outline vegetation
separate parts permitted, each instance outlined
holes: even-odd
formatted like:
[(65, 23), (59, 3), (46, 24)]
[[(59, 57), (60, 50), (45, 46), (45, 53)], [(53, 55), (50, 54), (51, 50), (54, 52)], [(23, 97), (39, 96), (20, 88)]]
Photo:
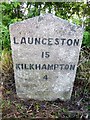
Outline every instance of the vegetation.
[[(7, 2), (9, 3), (4, 2), (0, 3), (0, 9), (1, 13), (2, 13), (0, 17), (2, 20), (0, 23), (0, 34), (1, 32), (0, 39), (0, 67), (2, 67), (0, 73), (1, 78), (2, 76), (3, 88), (0, 82), (0, 90), (2, 87), (3, 96), (2, 95), (3, 100), (1, 106), (3, 110), (3, 118), (11, 118), (12, 120), (12, 117), (17, 118), (28, 118), (43, 117), (58, 118), (63, 117), (61, 118), (66, 118), (70, 117), (73, 118), (88, 119), (89, 117), (90, 107), (88, 104), (90, 100), (89, 98), (90, 90), (90, 5), (87, 1), (87, 3), (79, 2), (69, 2), (71, 3), (65, 2), (36, 2), (17, 2), (13, 1), (15, 2)], [(84, 28), (83, 40), (78, 67), (76, 79), (74, 84), (74, 88), (71, 101), (63, 102), (59, 100), (57, 100), (53, 102), (49, 102), (41, 101), (43, 102), (31, 100), (22, 100), (17, 97), (15, 93), (16, 93), (15, 86), (15, 82), (13, 78), (13, 68), (11, 54), (10, 36), (9, 33), (9, 25), (16, 22), (43, 14), (45, 13), (50, 13), (54, 14), (59, 17), (67, 20), (74, 23), (75, 24), (79, 25)], [(74, 110), (73, 108), (74, 105)]]
[(64, 19), (68, 19), (66, 20), (71, 21), (74, 23), (83, 27), (85, 31), (84, 33), (83, 44), (84, 45), (90, 47), (90, 27), (89, 29), (90, 21), (89, 17), (90, 15), (90, 6), (87, 2), (87, 4), (81, 3), (66, 3), (60, 2), (62, 3), (55, 2), (57, 3), (49, 2), (37, 2), (33, 3), (27, 2), (15, 2), (7, 3), (3, 2), (1, 6), (2, 8), (2, 22), (0, 24), (1, 31), (2, 35), (0, 37), (0, 45), (2, 45), (2, 49), (6, 49), (10, 50), (10, 42), (9, 29), (9, 25), (18, 21), (19, 21), (36, 16), (41, 15), (39, 14), (50, 13), (55, 14), (55, 15)]

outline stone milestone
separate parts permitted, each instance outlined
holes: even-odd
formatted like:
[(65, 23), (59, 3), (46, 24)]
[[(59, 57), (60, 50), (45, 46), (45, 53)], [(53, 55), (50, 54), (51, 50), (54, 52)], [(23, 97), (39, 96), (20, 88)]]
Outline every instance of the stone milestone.
[(70, 99), (73, 87), (73, 85), (75, 78), (76, 71), (79, 55), (81, 45), (83, 36), (83, 29), (80, 27), (70, 23), (67, 21), (57, 17), (51, 14), (44, 14), (46, 15), (34, 17), (11, 25), (10, 26), (10, 36), (11, 40), (12, 54), (14, 69), (15, 80), (16, 86), (16, 90), (19, 97), (24, 98), (29, 98), (39, 100), (49, 100), (49, 101), (58, 99), (59, 98), (64, 101)]

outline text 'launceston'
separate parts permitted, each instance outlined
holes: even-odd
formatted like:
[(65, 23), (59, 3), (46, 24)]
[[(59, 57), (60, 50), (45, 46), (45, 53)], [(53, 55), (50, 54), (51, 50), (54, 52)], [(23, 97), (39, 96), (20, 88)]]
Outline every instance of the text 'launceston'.
[(69, 39), (63, 38), (57, 38), (59, 37), (55, 38), (50, 37), (48, 38), (43, 38), (29, 37), (21, 37), (19, 40), (15, 37), (13, 37), (13, 43), (17, 45), (19, 44), (23, 44), (34, 45), (47, 45), (51, 46), (52, 45), (61, 45), (74, 46), (79, 46), (79, 39), (75, 39), (67, 38)]

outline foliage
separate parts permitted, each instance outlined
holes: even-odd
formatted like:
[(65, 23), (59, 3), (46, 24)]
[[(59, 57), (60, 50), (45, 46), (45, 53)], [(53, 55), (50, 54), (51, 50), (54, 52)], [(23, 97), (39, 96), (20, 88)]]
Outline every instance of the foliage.
[(87, 31), (84, 32), (83, 43), (84, 45), (90, 47), (90, 33)]
[(9, 51), (10, 49), (10, 44), (9, 31), (7, 27), (8, 26), (5, 26), (0, 23), (0, 27), (2, 35), (0, 37), (0, 47), (2, 45), (3, 48), (1, 49), (6, 49), (6, 47)]
[[(19, 21), (36, 16), (40, 15), (41, 14), (48, 13), (52, 13), (59, 17), (64, 18), (62, 19), (72, 20), (72, 22), (78, 25), (82, 26), (82, 24), (84, 24), (85, 30), (84, 34), (83, 45), (88, 46), (90, 47), (90, 30), (89, 26), (90, 22), (89, 18), (90, 12), (89, 13), (90, 7), (89, 9), (89, 4), (79, 3), (74, 2), (70, 3), (60, 2), (61, 3), (55, 2), (24, 2), (15, 2), (15, 1), (10, 3), (6, 3), (4, 2), (0, 4), (0, 5), (2, 8), (2, 23), (0, 23), (0, 27), (2, 35), (0, 35), (0, 47), (2, 44), (2, 49), (6, 49), (6, 47), (9, 51), (11, 49), (10, 46), (10, 40), (9, 29), (9, 25), (18, 21)], [(86, 18), (87, 19), (83, 21), (84, 18)], [(77, 17), (74, 16), (76, 15)], [(1, 53), (1, 49), (0, 51)]]

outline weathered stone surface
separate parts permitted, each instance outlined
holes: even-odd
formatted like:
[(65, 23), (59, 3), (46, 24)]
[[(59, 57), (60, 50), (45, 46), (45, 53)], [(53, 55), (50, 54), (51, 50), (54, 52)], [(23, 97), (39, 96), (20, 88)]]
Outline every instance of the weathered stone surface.
[(12, 25), (10, 25), (10, 33), (11, 41), (12, 53), (14, 68), (15, 80), (16, 84), (17, 94), (21, 97), (26, 97), (41, 100), (54, 100), (58, 98), (62, 99), (60, 100), (65, 100), (70, 99), (73, 87), (76, 71), (81, 44), (83, 35), (83, 31), (82, 28), (68, 22), (68, 21), (64, 20), (52, 15), (53, 14), (45, 14), (45, 15), (32, 18), (17, 23)]

